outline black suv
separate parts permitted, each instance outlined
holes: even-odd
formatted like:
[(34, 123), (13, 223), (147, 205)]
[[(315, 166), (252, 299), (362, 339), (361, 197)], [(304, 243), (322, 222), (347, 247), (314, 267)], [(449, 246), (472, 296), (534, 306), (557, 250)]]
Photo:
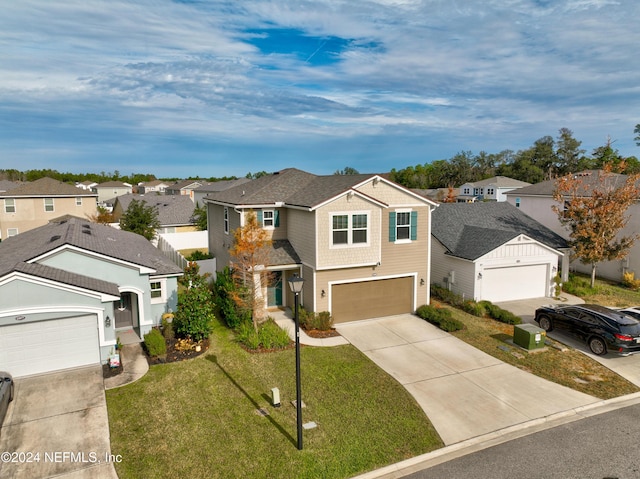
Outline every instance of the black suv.
[(585, 341), (593, 353), (597, 355), (605, 355), (608, 351), (625, 355), (640, 352), (640, 321), (623, 313), (603, 306), (592, 304), (557, 306), (543, 306), (535, 311), (535, 320), (546, 332), (554, 329), (567, 332)]

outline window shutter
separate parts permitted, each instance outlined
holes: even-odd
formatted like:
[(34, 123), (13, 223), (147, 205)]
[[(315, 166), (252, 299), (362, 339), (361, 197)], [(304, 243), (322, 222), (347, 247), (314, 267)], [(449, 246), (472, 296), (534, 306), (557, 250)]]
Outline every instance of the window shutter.
[(257, 220), (260, 226), (261, 225), (263, 224), (263, 214), (262, 210), (258, 210), (257, 213)]
[(411, 240), (414, 241), (417, 239), (417, 211), (412, 211), (411, 213), (411, 217), (410, 236)]
[(391, 242), (395, 242), (396, 238), (396, 213), (394, 212), (390, 212), (389, 215), (389, 241)]
[(279, 221), (279, 210), (275, 210), (274, 213), (274, 225), (275, 227), (279, 227), (280, 226)]

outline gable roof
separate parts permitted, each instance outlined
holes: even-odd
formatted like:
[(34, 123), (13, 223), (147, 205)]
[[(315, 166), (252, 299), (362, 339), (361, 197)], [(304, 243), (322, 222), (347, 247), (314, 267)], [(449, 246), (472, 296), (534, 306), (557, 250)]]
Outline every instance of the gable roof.
[(476, 187), (481, 187), (491, 185), (495, 185), (500, 188), (503, 187), (515, 187), (513, 188), (524, 187), (530, 185), (531, 183), (526, 182), (515, 179), (509, 177), (501, 176), (496, 176), (479, 181), (464, 183), (466, 184), (470, 184)]
[(36, 259), (49, 253), (69, 247), (122, 261), (136, 266), (150, 269), (154, 271), (153, 275), (180, 275), (183, 271), (167, 258), (147, 240), (142, 236), (78, 218), (71, 218), (57, 222), (51, 222), (46, 225), (22, 233), (18, 236), (7, 238), (0, 243), (0, 277), (15, 272), (19, 272), (79, 287), (111, 294), (119, 295), (117, 285), (97, 278), (36, 263)]
[(179, 190), (190, 187), (194, 189), (202, 185), (202, 180), (187, 179), (189, 180), (185, 180), (177, 181), (167, 187), (166, 189), (171, 190)]
[(240, 178), (233, 180), (224, 180), (212, 182), (207, 182), (196, 188), (194, 191), (207, 193), (210, 192), (214, 192), (223, 191), (232, 187), (252, 181), (251, 179), (247, 178)]
[[(311, 209), (354, 188), (364, 182), (376, 176), (384, 178), (384, 175), (368, 174), (344, 175), (329, 175), (319, 176), (293, 168), (289, 168), (256, 179), (250, 182), (233, 187), (223, 191), (212, 193), (206, 196), (205, 200), (242, 207), (256, 207), (281, 203), (291, 206)], [(425, 201), (430, 201), (398, 185), (393, 184), (400, 189), (404, 189), (410, 194)]]
[(133, 200), (142, 201), (148, 205), (156, 208), (158, 215), (158, 219), (161, 226), (178, 225), (188, 225), (194, 223), (193, 218), (195, 207), (194, 203), (187, 195), (162, 195), (150, 194), (146, 195), (132, 194), (126, 194), (116, 198), (115, 202), (121, 204), (123, 212), (127, 210)]
[[(522, 188), (506, 193), (506, 195), (527, 196), (547, 196), (552, 197), (556, 186), (556, 179), (551, 179)], [(598, 185), (599, 180), (602, 170), (585, 170), (576, 174), (573, 176), (579, 178), (583, 186), (577, 193), (588, 197), (593, 188)], [(613, 181), (612, 186), (620, 185), (626, 181), (627, 175), (615, 173), (608, 173)]]
[(23, 184), (4, 193), (0, 194), (1, 197), (72, 197), (89, 196), (96, 197), (97, 194), (87, 190), (84, 190), (73, 185), (70, 185), (48, 177), (44, 177), (37, 180)]
[(478, 203), (444, 203), (432, 212), (432, 234), (448, 251), (451, 255), (470, 260), (475, 260), (522, 234), (556, 250), (568, 247), (566, 240), (527, 215), (511, 204), (504, 202), (482, 202)]

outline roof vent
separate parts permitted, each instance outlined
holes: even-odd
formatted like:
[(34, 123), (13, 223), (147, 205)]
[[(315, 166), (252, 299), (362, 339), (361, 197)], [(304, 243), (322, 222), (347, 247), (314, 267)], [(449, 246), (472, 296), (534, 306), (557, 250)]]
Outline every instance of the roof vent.
[(62, 237), (59, 235), (55, 235), (50, 238), (50, 242), (52, 242), (56, 241)]
[(92, 235), (91, 231), (87, 229), (83, 229), (82, 232), (83, 233), (88, 235)]

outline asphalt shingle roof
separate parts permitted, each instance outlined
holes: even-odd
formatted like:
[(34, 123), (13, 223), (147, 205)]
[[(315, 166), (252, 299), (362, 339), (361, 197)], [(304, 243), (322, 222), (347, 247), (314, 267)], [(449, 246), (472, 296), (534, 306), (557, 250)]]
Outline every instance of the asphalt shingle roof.
[(161, 226), (174, 225), (186, 225), (194, 223), (193, 218), (195, 207), (194, 203), (187, 195), (159, 195), (153, 193), (144, 195), (129, 194), (118, 196), (116, 199), (122, 206), (123, 211), (126, 211), (133, 200), (144, 201), (147, 205), (156, 207), (158, 214), (158, 219)]
[(432, 212), (432, 235), (443, 244), (450, 254), (464, 259), (475, 260), (495, 249), (510, 240), (522, 234), (554, 249), (568, 248), (566, 240), (530, 217), (511, 204), (504, 202), (483, 202), (479, 203), (443, 203)]
[(155, 270), (154, 275), (177, 275), (182, 273), (181, 269), (167, 258), (147, 240), (142, 236), (78, 218), (70, 218), (59, 222), (53, 222), (6, 239), (0, 242), (0, 277), (15, 271), (19, 271), (41, 277), (88, 289), (119, 295), (117, 285), (76, 272), (69, 271), (29, 262), (33, 259), (65, 245), (69, 245), (84, 250)]
[(45, 177), (34, 181), (22, 184), (19, 186), (1, 194), (2, 197), (21, 197), (44, 196), (53, 197), (57, 196), (62, 197), (97, 196), (97, 194), (59, 181), (51, 178)]
[[(522, 196), (552, 196), (556, 187), (556, 178), (538, 183), (506, 193), (507, 195)], [(575, 175), (582, 183), (582, 187), (577, 193), (588, 197), (593, 187), (598, 185), (601, 170), (585, 170)], [(611, 186), (614, 187), (621, 185), (626, 181), (627, 175), (611, 173)]]

